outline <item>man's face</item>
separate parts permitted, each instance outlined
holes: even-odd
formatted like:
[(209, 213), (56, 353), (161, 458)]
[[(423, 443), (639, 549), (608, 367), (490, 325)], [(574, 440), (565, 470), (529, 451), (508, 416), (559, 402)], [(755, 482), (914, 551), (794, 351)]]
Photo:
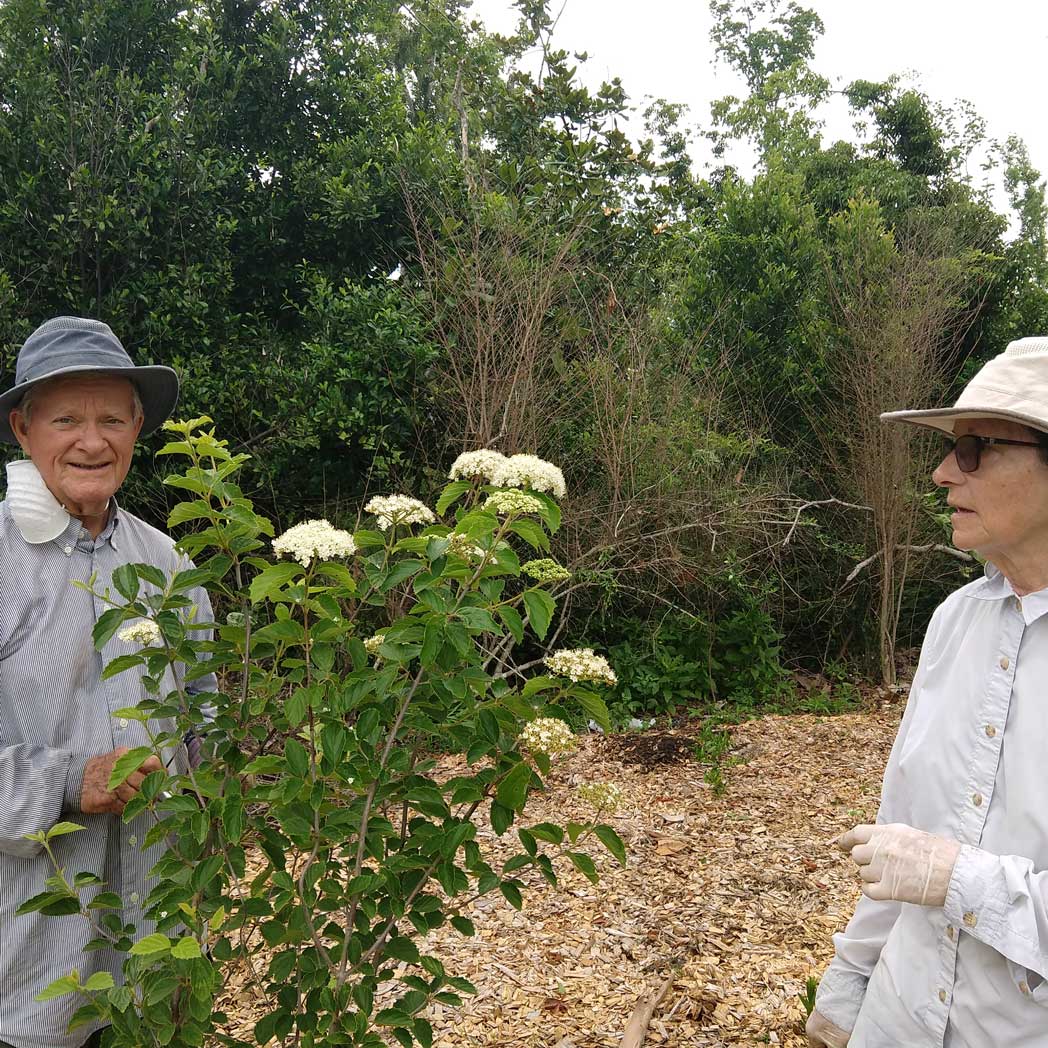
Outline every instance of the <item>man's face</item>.
[(124, 480), (130, 465), (134, 444), (142, 425), (142, 418), (135, 415), (133, 389), (129, 380), (109, 375), (72, 376), (49, 383), (35, 392), (28, 423), (17, 407), (11, 414), (11, 426), (24, 452), (32, 459), (48, 488), (70, 513), (82, 519), (101, 516)]
[[(1032, 554), (1043, 554), (1048, 545), (1048, 469), (1038, 448), (1003, 445), (983, 447), (978, 468), (969, 474), (959, 470), (954, 454), (947, 455), (933, 473), (934, 482), (948, 489), (948, 503), (954, 510), (951, 519), (954, 546), (963, 550), (974, 550), (1000, 567), (1002, 558), (1006, 563), (1026, 560)], [(1018, 423), (989, 419), (968, 419), (957, 422), (955, 437), (967, 434), (1024, 441), (1036, 441), (1036, 434)]]

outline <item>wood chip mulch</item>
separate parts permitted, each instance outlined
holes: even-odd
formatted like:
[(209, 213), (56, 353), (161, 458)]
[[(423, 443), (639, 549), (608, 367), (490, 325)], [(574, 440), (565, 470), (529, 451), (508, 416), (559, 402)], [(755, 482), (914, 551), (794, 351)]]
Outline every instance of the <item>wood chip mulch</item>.
[[(819, 975), (832, 953), (831, 935), (845, 925), (859, 895), (855, 873), (832, 844), (843, 830), (875, 816), (880, 779), (903, 706), (900, 702), (869, 712), (827, 717), (808, 715), (763, 717), (732, 728), (732, 748), (724, 795), (716, 797), (692, 751), (700, 723), (621, 736), (587, 736), (580, 751), (549, 777), (547, 793), (529, 802), (526, 822), (581, 820), (587, 815), (574, 798), (575, 788), (585, 781), (610, 780), (620, 784), (629, 800), (610, 820), (626, 843), (629, 863), (623, 869), (595, 842), (589, 847), (602, 876), (596, 886), (562, 862), (558, 889), (530, 877), (521, 913), (500, 898), (479, 899), (470, 912), (478, 933), (469, 940), (447, 927), (433, 933), (423, 950), (441, 956), (449, 973), (467, 977), (479, 990), (458, 1009), (435, 1005), (425, 1013), (436, 1030), (435, 1048), (606, 1048), (617, 1046), (637, 1002), (665, 990), (653, 1014), (644, 1044), (699, 1048), (770, 1043), (803, 1048), (805, 979)], [(500, 840), (482, 826), (481, 843), (503, 857), (519, 851), (513, 832)], [(253, 1008), (241, 995), (232, 1025), (247, 1032)]]

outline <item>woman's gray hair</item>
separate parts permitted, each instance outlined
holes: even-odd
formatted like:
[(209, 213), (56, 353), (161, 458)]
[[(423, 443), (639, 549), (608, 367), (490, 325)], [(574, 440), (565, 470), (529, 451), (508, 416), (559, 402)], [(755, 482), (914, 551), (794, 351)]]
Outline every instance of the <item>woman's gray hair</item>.
[(31, 419), (33, 401), (37, 393), (51, 385), (67, 381), (72, 378), (105, 376), (109, 377), (124, 378), (130, 385), (132, 389), (133, 407), (133, 418), (138, 419), (144, 417), (144, 409), (139, 391), (133, 380), (120, 375), (115, 375), (111, 372), (99, 371), (87, 371), (68, 375), (61, 375), (50, 378), (31, 386), (18, 403), (14, 410), (20, 412), (27, 425)]

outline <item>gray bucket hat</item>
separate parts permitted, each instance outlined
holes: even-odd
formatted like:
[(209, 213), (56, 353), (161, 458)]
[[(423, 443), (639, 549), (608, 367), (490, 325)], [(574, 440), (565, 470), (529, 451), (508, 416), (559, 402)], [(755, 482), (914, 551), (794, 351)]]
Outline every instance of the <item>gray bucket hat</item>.
[(0, 395), (0, 439), (8, 443), (18, 443), (10, 425), (9, 415), (30, 388), (46, 380), (82, 372), (106, 373), (128, 378), (137, 388), (144, 411), (142, 435), (155, 430), (169, 417), (177, 402), (179, 390), (178, 377), (172, 369), (161, 365), (136, 366), (109, 326), (97, 320), (63, 316), (46, 321), (26, 339), (18, 353), (14, 386)]

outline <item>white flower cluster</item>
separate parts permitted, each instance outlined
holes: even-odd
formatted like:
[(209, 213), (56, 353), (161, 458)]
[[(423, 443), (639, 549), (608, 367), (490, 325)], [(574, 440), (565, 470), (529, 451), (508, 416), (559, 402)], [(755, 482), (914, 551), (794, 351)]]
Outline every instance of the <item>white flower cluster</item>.
[(543, 508), (543, 504), (537, 498), (520, 491), (495, 491), (485, 501), (484, 508), (498, 514), (511, 515), (538, 514)]
[(571, 572), (550, 558), (542, 558), (528, 561), (522, 565), (522, 572), (540, 583), (553, 583), (566, 580), (571, 578)]
[(536, 491), (547, 492), (558, 498), (563, 498), (566, 494), (566, 485), (562, 471), (554, 465), (536, 456), (528, 454), (516, 454), (504, 460), (490, 477), (491, 481), (496, 487), (517, 488), (526, 487)]
[(491, 449), (484, 449), (460, 454), (452, 465), (448, 475), (450, 480), (479, 478), (491, 481), (506, 462), (506, 457), (499, 452)]
[(473, 543), (469, 536), (458, 532), (452, 532), (447, 536), (449, 543), (448, 552), (468, 562), (474, 559), (480, 559), (485, 555), (485, 551)]
[(584, 784), (579, 787), (577, 792), (580, 799), (594, 807), (599, 813), (612, 813), (621, 807), (625, 799), (624, 791), (617, 784), (610, 782), (594, 782)]
[(368, 654), (376, 655), (385, 638), (383, 633), (378, 633), (364, 640), (363, 645)]
[(273, 550), (278, 555), (289, 555), (298, 561), (307, 568), (313, 559), (328, 560), (352, 555), (357, 548), (350, 532), (334, 528), (326, 519), (309, 520), (294, 526), (273, 541)]
[(161, 640), (161, 629), (154, 621), (146, 619), (140, 619), (121, 629), (118, 634), (119, 640), (128, 643), (137, 643), (144, 647), (158, 644)]
[(365, 511), (377, 516), (380, 529), (384, 531), (392, 526), (434, 522), (436, 518), (432, 511), (420, 501), (405, 495), (396, 494), (388, 496), (375, 496), (364, 507)]
[(571, 753), (577, 748), (577, 738), (565, 722), (556, 718), (540, 717), (528, 723), (520, 733), (518, 741), (529, 750), (536, 753), (543, 753), (549, 756)]
[(617, 684), (617, 677), (604, 656), (596, 655), (591, 647), (581, 649), (561, 649), (544, 659), (546, 666), (555, 674), (568, 677), (574, 682), (590, 681), (613, 685)]

